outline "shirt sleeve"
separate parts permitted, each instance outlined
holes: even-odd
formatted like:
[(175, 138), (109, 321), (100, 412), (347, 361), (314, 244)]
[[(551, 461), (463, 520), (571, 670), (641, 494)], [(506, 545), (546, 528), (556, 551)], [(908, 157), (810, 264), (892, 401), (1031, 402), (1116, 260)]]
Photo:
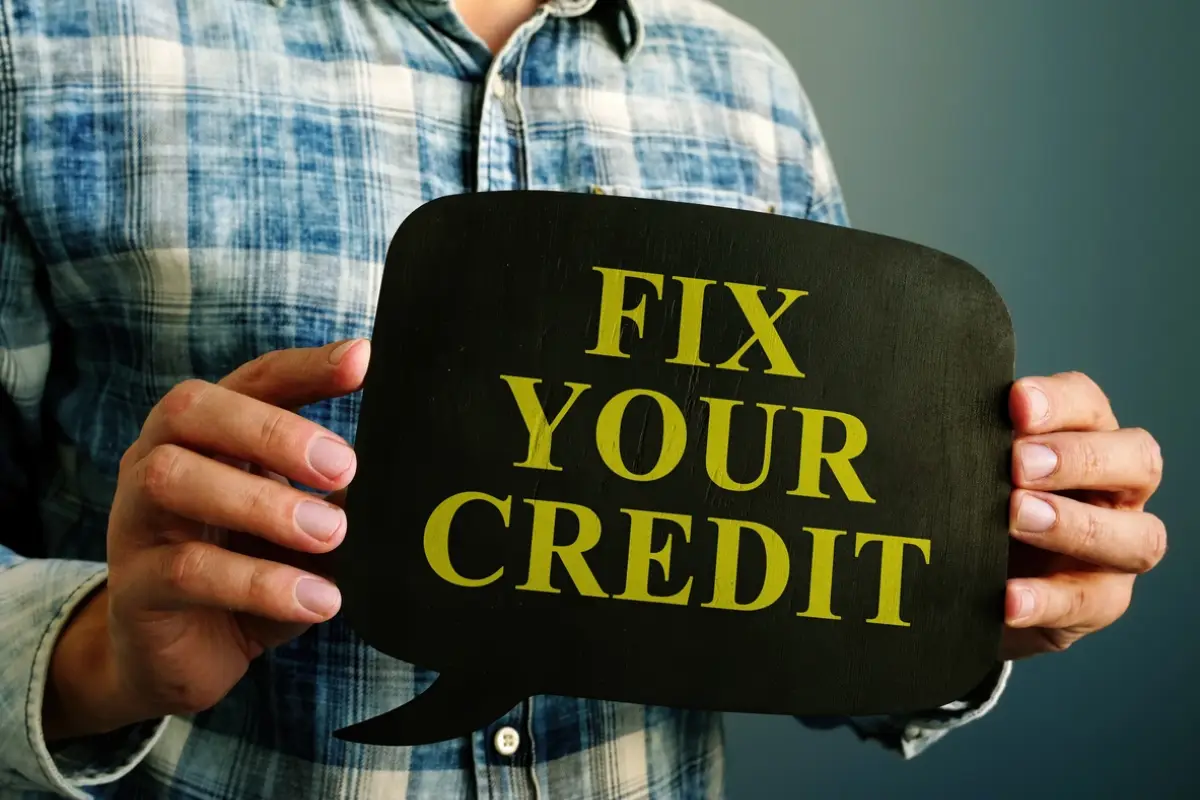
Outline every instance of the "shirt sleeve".
[[(840, 226), (850, 225), (844, 196), (830, 150), (807, 94), (781, 52), (768, 44), (778, 68), (774, 85), (774, 117), (777, 121), (777, 138), (780, 143), (779, 172), (784, 214)], [(936, 709), (901, 715), (862, 717), (806, 717), (799, 720), (809, 728), (822, 729), (849, 727), (861, 739), (875, 742), (908, 758), (915, 757), (948, 733), (985, 715), (997, 704), (1005, 689), (1012, 667), (1011, 662), (998, 662), (981, 684), (966, 697)]]
[(42, 707), (51, 655), (58, 637), (74, 610), (102, 584), (107, 573), (103, 564), (59, 560), (23, 559), (6, 548), (0, 550), (0, 640), (5, 641), (5, 654), (0, 661), (0, 789), (47, 790), (66, 797), (87, 798), (84, 787), (114, 782), (134, 768), (152, 748), (165, 726), (164, 719), (140, 724), (108, 734), (49, 745), (42, 732)]
[(0, 686), (0, 795), (7, 789), (52, 791), (62, 796), (88, 798), (83, 788), (118, 780), (144, 757), (164, 728), (164, 720), (135, 725), (110, 734), (48, 745), (42, 731), (42, 708), (51, 658), (57, 639), (74, 611), (106, 580), (106, 566), (102, 563), (22, 557), (16, 548), (31, 554), (40, 547), (36, 508), (38, 465), (37, 453), (41, 452), (41, 403), (50, 361), (50, 320), (36, 283), (36, 260), (13, 214), (0, 205), (0, 522)]
[(997, 664), (981, 684), (966, 697), (936, 709), (906, 714), (872, 716), (868, 717), (797, 717), (799, 721), (807, 727), (820, 730), (849, 727), (861, 740), (874, 742), (909, 759), (915, 757), (950, 732), (983, 716), (997, 704), (1004, 690), (1012, 668), (1011, 661)]

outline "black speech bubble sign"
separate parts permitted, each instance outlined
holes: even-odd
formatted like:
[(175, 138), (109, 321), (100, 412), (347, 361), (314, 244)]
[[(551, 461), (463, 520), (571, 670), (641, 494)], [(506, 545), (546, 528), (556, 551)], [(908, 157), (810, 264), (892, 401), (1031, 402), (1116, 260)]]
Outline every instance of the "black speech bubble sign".
[[(356, 442), (360, 465), (347, 499), (349, 531), (335, 558), (345, 617), (364, 640), (386, 654), (439, 672), (433, 686), (399, 709), (336, 732), (343, 740), (408, 746), (452, 738), (485, 726), (531, 694), (555, 694), (668, 706), (779, 714), (885, 714), (943, 705), (974, 689), (996, 662), (1006, 573), (1009, 431), (1004, 400), (1013, 377), (1014, 339), (1005, 305), (985, 277), (960, 259), (894, 238), (773, 215), (664, 201), (536, 192), (462, 195), (428, 202), (402, 224), (387, 255)], [(763, 458), (768, 418), (772, 426), (770, 458)]]

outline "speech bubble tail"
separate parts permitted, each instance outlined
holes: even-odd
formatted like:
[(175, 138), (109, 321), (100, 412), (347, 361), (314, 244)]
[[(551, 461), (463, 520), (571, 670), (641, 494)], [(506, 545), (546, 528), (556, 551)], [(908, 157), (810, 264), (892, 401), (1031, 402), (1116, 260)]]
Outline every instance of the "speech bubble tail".
[(493, 722), (526, 698), (497, 677), (478, 673), (440, 674), (427, 689), (405, 704), (383, 714), (335, 731), (334, 738), (353, 743), (389, 746), (412, 746), (439, 742), (467, 735)]

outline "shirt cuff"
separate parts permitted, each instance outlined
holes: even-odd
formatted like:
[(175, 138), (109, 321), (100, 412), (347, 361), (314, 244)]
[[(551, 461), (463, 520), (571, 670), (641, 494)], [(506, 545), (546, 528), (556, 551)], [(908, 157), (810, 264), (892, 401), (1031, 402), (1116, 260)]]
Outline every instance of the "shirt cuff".
[(1006, 661), (997, 664), (980, 685), (965, 698), (933, 710), (908, 714), (850, 718), (849, 725), (862, 740), (876, 741), (886, 748), (900, 753), (906, 759), (914, 758), (950, 732), (980, 718), (994, 708), (1005, 688), (1012, 668), (1012, 662)]
[(148, 721), (109, 733), (47, 745), (42, 728), (42, 709), (52, 651), (71, 614), (107, 579), (107, 567), (101, 563), (76, 561), (20, 559), (0, 571), (0, 637), (6, 654), (0, 660), (0, 787), (54, 792), (62, 796), (87, 800), (90, 796), (80, 787), (106, 784), (118, 780), (139, 764), (161, 735), (167, 720)]
[(906, 714), (850, 717), (797, 717), (806, 727), (821, 730), (849, 727), (861, 740), (876, 742), (908, 759), (914, 758), (948, 733), (983, 716), (997, 704), (1006, 686), (1012, 667), (1011, 661), (997, 664), (980, 685), (965, 698), (953, 702), (934, 710)]

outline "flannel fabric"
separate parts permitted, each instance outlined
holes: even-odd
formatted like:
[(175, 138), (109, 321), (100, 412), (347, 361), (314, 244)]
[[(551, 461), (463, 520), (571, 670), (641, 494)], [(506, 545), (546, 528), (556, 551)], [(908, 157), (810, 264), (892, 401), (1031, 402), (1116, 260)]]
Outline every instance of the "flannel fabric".
[[(695, 798), (720, 796), (724, 788), (720, 715), (556, 697), (535, 697), (471, 738), (409, 749), (367, 748), (333, 740), (332, 730), (403, 703), (430, 684), (430, 674), (375, 653), (336, 619), (261, 657), (227, 698), (206, 714), (155, 721), (103, 736), (48, 748), (41, 732), (40, 710), (50, 653), (67, 617), (105, 576), (105, 530), (119, 459), (153, 404), (174, 384), (192, 375), (213, 380), (264, 351), (369, 335), (385, 251), (398, 224), (421, 203), (446, 194), (521, 189), (596, 192), (697, 202), (847, 224), (843, 201), (825, 143), (801, 85), (780, 52), (753, 28), (701, 0), (551, 0), (494, 57), (444, 0), (0, 0), (0, 524), (16, 549), (0, 548), (0, 796), (232, 798)], [(993, 706), (1009, 670), (1002, 664), (976, 697), (908, 719), (806, 720), (813, 726), (843, 724), (908, 756)], [(353, 440), (357, 396), (306, 408), (308, 417)], [(520, 748), (505, 756), (492, 737), (504, 725), (519, 732)], [(513, 640), (552, 633), (514, 630)]]

